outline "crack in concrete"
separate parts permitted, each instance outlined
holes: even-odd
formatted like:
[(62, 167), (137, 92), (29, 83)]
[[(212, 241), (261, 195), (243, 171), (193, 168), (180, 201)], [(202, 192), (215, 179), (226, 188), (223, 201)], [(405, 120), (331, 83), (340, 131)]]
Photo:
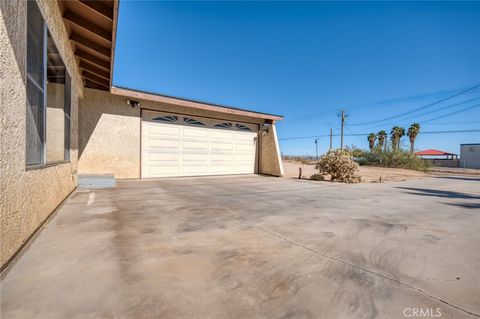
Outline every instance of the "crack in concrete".
[(341, 259), (321, 252), (317, 250), (300, 243), (296, 242), (263, 227), (247, 222), (237, 215), (233, 214), (236, 218), (236, 219), (249, 226), (254, 227), (270, 235), (287, 242), (298, 247), (305, 249), (313, 253), (329, 259), (369, 273), (375, 276), (377, 276), (396, 283), (403, 286), (420, 293), (430, 298), (470, 315), (480, 318), (480, 314), (475, 313), (471, 311), (464, 309), (447, 301), (433, 295), (419, 288), (413, 286), (407, 283), (389, 276), (374, 271), (367, 268), (362, 267)]

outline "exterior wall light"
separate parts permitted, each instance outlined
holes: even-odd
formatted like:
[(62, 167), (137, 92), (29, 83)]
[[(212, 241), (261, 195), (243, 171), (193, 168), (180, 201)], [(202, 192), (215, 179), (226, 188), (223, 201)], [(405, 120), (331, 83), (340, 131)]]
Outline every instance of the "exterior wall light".
[(127, 99), (126, 102), (126, 104), (131, 106), (133, 108), (139, 106), (140, 106), (140, 102), (138, 101)]

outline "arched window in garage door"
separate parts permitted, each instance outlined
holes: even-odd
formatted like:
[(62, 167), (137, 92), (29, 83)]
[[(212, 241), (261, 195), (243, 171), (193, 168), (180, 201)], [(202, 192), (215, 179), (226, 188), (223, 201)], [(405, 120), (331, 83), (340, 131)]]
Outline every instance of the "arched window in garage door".
[(232, 128), (233, 126), (233, 124), (229, 122), (222, 122), (224, 123), (219, 123), (214, 125), (214, 127), (219, 128)]
[(202, 122), (196, 119), (188, 117), (185, 117), (184, 120), (185, 123), (187, 124), (200, 126), (204, 126), (206, 125)]
[(244, 131), (252, 131), (252, 129), (242, 124), (238, 124), (238, 123), (234, 126), (238, 129)]
[(152, 119), (153, 121), (166, 122), (176, 122), (178, 119), (178, 117), (174, 115), (168, 115), (164, 116), (161, 116), (153, 118)]

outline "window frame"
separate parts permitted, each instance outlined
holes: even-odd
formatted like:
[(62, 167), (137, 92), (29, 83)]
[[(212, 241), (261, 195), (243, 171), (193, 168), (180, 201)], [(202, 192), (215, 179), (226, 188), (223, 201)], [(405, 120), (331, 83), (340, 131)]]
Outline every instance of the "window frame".
[[(55, 40), (52, 36), (42, 12), (36, 1), (28, 1), (26, 8), (25, 35), (26, 42), (25, 49), (25, 60), (24, 71), (26, 83), (25, 87), (26, 99), (26, 113), (30, 107), (28, 97), (28, 89), (27, 82), (30, 81), (38, 88), (40, 88), (36, 82), (29, 78), (28, 69), (28, 5), (34, 5), (38, 11), (42, 20), (42, 31), (43, 35), (42, 40), (43, 62), (43, 93), (43, 119), (42, 136), (43, 140), (42, 151), (42, 163), (27, 164), (28, 152), (28, 142), (27, 144), (28, 134), (27, 127), (25, 127), (25, 170), (27, 171), (40, 169), (59, 165), (71, 162), (71, 131), (72, 121), (71, 116), (72, 96), (71, 87), (72, 89), (71, 77), (65, 65), (65, 81), (64, 104), (63, 108), (64, 116), (64, 159), (47, 162), (47, 105), (48, 95), (47, 91), (48, 53), (48, 38), (49, 32), (56, 47), (58, 48)], [(66, 111), (68, 107), (68, 117)], [(29, 115), (25, 113), (26, 118)], [(67, 118), (68, 120), (68, 128), (67, 125)]]

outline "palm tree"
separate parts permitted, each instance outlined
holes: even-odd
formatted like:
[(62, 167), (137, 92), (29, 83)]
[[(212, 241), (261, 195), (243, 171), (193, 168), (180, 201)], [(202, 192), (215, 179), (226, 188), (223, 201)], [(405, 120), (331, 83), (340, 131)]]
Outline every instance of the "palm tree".
[(405, 134), (405, 130), (403, 127), (395, 126), (394, 126), (391, 131), (390, 133), (391, 137), (392, 145), (393, 150), (398, 150), (400, 144), (401, 136), (402, 138)]
[(376, 138), (377, 140), (377, 135), (376, 137), (375, 133), (370, 133), (367, 138), (368, 138), (369, 145), (370, 151), (373, 151), (375, 143)]
[(410, 144), (410, 152), (413, 153), (414, 151), (414, 146), (415, 140), (419, 133), (420, 133), (420, 129), (421, 127), (419, 123), (414, 123), (408, 128), (407, 133), (408, 138), (409, 136)]
[(378, 139), (378, 144), (377, 146), (380, 151), (381, 151), (387, 137), (387, 135), (386, 131), (382, 130), (377, 133)]

